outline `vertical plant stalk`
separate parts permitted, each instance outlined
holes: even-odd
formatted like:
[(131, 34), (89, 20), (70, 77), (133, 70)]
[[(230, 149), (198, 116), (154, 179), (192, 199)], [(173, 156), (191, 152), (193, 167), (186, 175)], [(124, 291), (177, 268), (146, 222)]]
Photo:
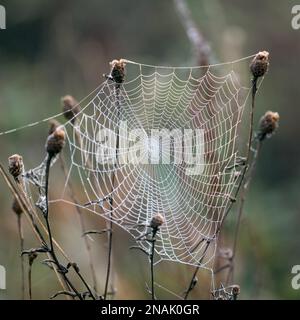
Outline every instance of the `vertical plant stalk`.
[(64, 269), (63, 271), (57, 257), (55, 251), (53, 244), (52, 232), (51, 231), (49, 219), (49, 201), (48, 197), (49, 183), (49, 177), (51, 161), (52, 161), (53, 157), (49, 152), (46, 160), (45, 179), (45, 199), (46, 209), (44, 215), (47, 230), (50, 244), (49, 252), (57, 268), (57, 271), (62, 274), (62, 278), (63, 278), (67, 287), (71, 288), (76, 295), (80, 300), (83, 300), (80, 294), (68, 278)]
[(84, 296), (80, 294), (72, 283), (69, 279), (67, 275), (68, 269), (72, 266), (74, 270), (81, 280), (88, 291), (88, 292), (93, 300), (97, 300), (96, 299), (87, 283), (84, 279), (80, 273), (79, 268), (75, 262), (69, 262), (67, 268), (60, 264), (58, 259), (56, 255), (51, 231), (49, 217), (49, 189), (50, 169), (52, 161), (62, 150), (65, 144), (65, 131), (60, 128), (56, 128), (47, 138), (46, 146), (47, 156), (45, 162), (45, 180), (44, 191), (43, 198), (44, 196), (45, 205), (40, 208), (42, 212), (46, 223), (46, 227), (48, 232), (48, 236), (50, 244), (50, 249), (47, 243), (45, 246), (48, 252), (50, 252), (52, 259), (50, 263), (54, 264), (53, 268), (57, 268), (57, 271), (62, 274), (62, 276), (67, 286), (73, 290), (73, 292), (68, 291), (68, 295), (75, 297), (77, 297), (81, 300), (84, 300)]
[(237, 223), (235, 229), (233, 247), (232, 251), (232, 255), (230, 259), (230, 265), (226, 281), (226, 287), (233, 278), (234, 266), (234, 258), (235, 258), (238, 239), (239, 233), (243, 212), (245, 202), (250, 182), (252, 178), (256, 164), (258, 155), (260, 150), (261, 144), (262, 143), (258, 142), (258, 146), (251, 163), (250, 161), (251, 155), (251, 149), (253, 141), (254, 112), (257, 89), (257, 84), (258, 78), (254, 77), (252, 81), (253, 84), (252, 89), (252, 99), (250, 117), (250, 125), (248, 141), (246, 157), (246, 167), (241, 178), (241, 182), (242, 186), (240, 203), (238, 209), (238, 214)]
[[(21, 254), (24, 250), (24, 238), (22, 224), (22, 215), (18, 213), (17, 218), (18, 232), (20, 244), (20, 246)], [(22, 285), (21, 283), (22, 296), (22, 300), (26, 299), (25, 298), (25, 268), (24, 257), (25, 256), (21, 255), (21, 277)]]
[(29, 295), (29, 299), (32, 300), (32, 265), (29, 265), (28, 276), (28, 285)]
[(191, 292), (195, 287), (198, 281), (197, 279), (197, 275), (203, 261), (205, 257), (207, 251), (209, 247), (210, 243), (208, 240), (204, 249), (203, 254), (200, 260), (199, 259), (199, 263), (195, 269), (192, 277), (188, 287), (186, 291), (185, 292), (184, 296), (184, 300), (187, 300)]
[[(108, 255), (107, 260), (108, 258), (107, 267), (106, 278), (105, 282), (104, 299), (105, 301), (107, 299), (108, 289), (112, 264), (112, 259), (113, 237), (113, 207), (114, 205), (113, 196), (115, 180), (115, 172), (117, 168), (115, 167), (115, 168), (112, 174), (111, 185), (110, 211), (110, 218), (108, 232)], [(116, 165), (119, 165), (118, 164), (119, 148), (119, 134), (120, 112), (120, 84), (116, 83), (115, 88), (115, 95), (116, 99), (115, 101), (117, 112), (117, 130), (116, 151)], [(114, 288), (112, 288), (112, 295), (114, 292)]]
[(28, 262), (29, 266), (28, 273), (28, 285), (29, 295), (29, 299), (32, 300), (32, 268), (34, 261), (37, 257), (37, 254), (35, 253), (30, 253), (28, 256)]
[(152, 300), (156, 300), (155, 292), (155, 288), (154, 283), (155, 285), (154, 276), (154, 261), (155, 249), (156, 239), (156, 235), (158, 231), (158, 227), (153, 227), (152, 230), (152, 237), (150, 241), (151, 245), (151, 249), (149, 257), (150, 262), (150, 266), (151, 284), (151, 294)]
[(238, 242), (238, 238), (241, 224), (242, 216), (244, 211), (244, 207), (246, 200), (247, 195), (249, 190), (252, 178), (253, 178), (257, 162), (261, 149), (262, 145), (262, 141), (258, 141), (257, 148), (256, 150), (246, 178), (242, 189), (241, 195), (241, 199), (240, 204), (238, 208), (238, 218), (235, 231), (232, 251), (232, 255), (231, 259), (228, 273), (226, 283), (226, 285), (230, 284), (228, 283), (233, 280), (234, 266), (234, 259), (236, 255), (237, 246)]
[[(33, 231), (37, 238), (41, 243), (45, 243), (45, 240), (42, 234), (39, 229), (35, 223), (31, 207), (26, 198), (23, 192), (22, 192), (15, 188), (3, 168), (2, 164), (0, 164), (0, 172), (13, 196), (15, 197), (26, 216), (31, 227), (32, 227)], [(66, 291), (68, 290), (65, 283), (62, 278), (62, 275), (58, 273), (58, 272), (55, 268), (54, 270), (57, 277), (58, 281), (62, 287), (63, 290)], [(51, 257), (48, 251), (47, 255), (50, 260)], [(62, 251), (62, 252), (66, 258), (67, 257), (65, 253)], [(60, 246), (56, 245), (62, 250)], [(70, 299), (70, 296), (66, 298)]]
[[(147, 255), (149, 259), (150, 271), (151, 290), (151, 294), (152, 300), (156, 300), (155, 291), (154, 270), (154, 260), (155, 252), (156, 236), (158, 232), (160, 227), (165, 223), (165, 219), (164, 216), (159, 213), (156, 214), (156, 215), (152, 217), (149, 227), (151, 228), (151, 230), (141, 237), (138, 239), (145, 238), (146, 242), (150, 243), (150, 250), (146, 251), (140, 247), (133, 247), (131, 248), (139, 249)], [(150, 239), (148, 236), (151, 235)], [(149, 287), (148, 290), (149, 292)]]
[[(91, 273), (91, 275), (93, 283), (93, 288), (96, 294), (98, 292), (97, 283), (97, 279), (94, 265), (93, 260), (92, 252), (91, 251), (91, 247), (87, 237), (84, 237), (84, 241), (86, 250), (88, 257), (89, 265)], [(70, 195), (72, 199), (75, 204), (76, 211), (78, 215), (80, 223), (81, 232), (83, 235), (86, 231), (86, 228), (84, 219), (82, 211), (80, 209), (79, 204), (76, 198), (74, 188), (69, 178), (68, 180), (68, 185), (70, 193)], [(62, 155), (61, 154), (60, 159), (61, 167), (64, 173), (65, 177), (66, 180), (67, 178), (67, 172), (64, 159)]]

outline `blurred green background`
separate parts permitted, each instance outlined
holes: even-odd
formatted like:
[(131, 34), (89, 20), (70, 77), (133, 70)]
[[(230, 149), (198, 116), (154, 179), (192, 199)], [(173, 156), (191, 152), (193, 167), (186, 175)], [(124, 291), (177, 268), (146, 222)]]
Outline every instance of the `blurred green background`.
[[(212, 48), (211, 62), (229, 61), (255, 53), (261, 50), (269, 50), (271, 59), (271, 67), (258, 96), (255, 117), (256, 121), (269, 109), (280, 112), (280, 127), (277, 134), (265, 144), (247, 202), (238, 249), (236, 283), (241, 285), (241, 299), (300, 299), (300, 292), (291, 288), (291, 267), (300, 263), (300, 209), (299, 192), (300, 170), (299, 129), (300, 109), (298, 105), (300, 100), (299, 80), (300, 62), (300, 32), (291, 28), (291, 8), (298, 1), (218, 0), (186, 0), (194, 20)], [(145, 0), (118, 1), (88, 0), (59, 1), (55, 0), (34, 0), (22, 1), (10, 0), (1, 2), (7, 9), (7, 30), (0, 31), (0, 132), (32, 122), (60, 112), (60, 97), (69, 93), (79, 99), (85, 96), (102, 81), (102, 74), (109, 71), (108, 62), (115, 58), (123, 57), (135, 61), (161, 65), (194, 65), (192, 47), (176, 12), (173, 1)], [(20, 281), (20, 265), (16, 218), (11, 211), (11, 197), (1, 177), (0, 184), (0, 263), (7, 268), (7, 291), (0, 291), (1, 299), (17, 299), (21, 298)], [(117, 298), (124, 299), (149, 298), (144, 286), (149, 277), (147, 260), (138, 253), (129, 251), (132, 241), (126, 233), (118, 229), (115, 242), (115, 251)], [(32, 129), (28, 129), (0, 137), (0, 162), (6, 166), (8, 156), (14, 153), (23, 153), (27, 168), (38, 165), (43, 156), (47, 125), (40, 125)], [(87, 277), (86, 257), (82, 250), (78, 220), (73, 207), (59, 207), (53, 214), (56, 237), (63, 243), (74, 260), (78, 261)], [(157, 267), (157, 281), (181, 294), (191, 277), (192, 268), (168, 263), (163, 263)], [(33, 274), (33, 298), (46, 299), (59, 288), (54, 276), (45, 266), (35, 263)], [(92, 245), (97, 265), (99, 283), (102, 287), (106, 264), (105, 239), (96, 238)], [(226, 245), (230, 246), (236, 214), (233, 209), (226, 226)], [(36, 246), (29, 228), (25, 227), (26, 247)], [(197, 298), (207, 298), (209, 294), (202, 292), (200, 284), (190, 297)], [(89, 218), (88, 225), (100, 227), (105, 224), (97, 218)], [(158, 288), (158, 297), (163, 298), (173, 298), (165, 291)]]

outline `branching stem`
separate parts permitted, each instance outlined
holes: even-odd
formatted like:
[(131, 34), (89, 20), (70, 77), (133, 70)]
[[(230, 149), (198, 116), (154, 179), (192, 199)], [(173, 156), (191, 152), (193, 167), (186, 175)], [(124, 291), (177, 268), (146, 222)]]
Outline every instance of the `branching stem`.
[(45, 173), (45, 195), (46, 209), (44, 215), (47, 230), (50, 244), (49, 252), (56, 265), (58, 272), (61, 273), (64, 280), (67, 286), (71, 288), (76, 295), (80, 300), (83, 300), (80, 294), (68, 278), (66, 274), (65, 270), (62, 269), (55, 252), (53, 244), (52, 234), (49, 219), (49, 201), (48, 197), (49, 181), (49, 175), (51, 162), (53, 158), (53, 155), (49, 153), (47, 159)]
[(185, 300), (187, 300), (189, 296), (189, 295), (194, 288), (197, 283), (197, 275), (203, 261), (205, 257), (207, 251), (211, 242), (209, 241), (207, 241), (206, 245), (203, 252), (201, 259), (200, 258), (199, 263), (195, 269), (193, 275), (189, 284), (189, 286), (185, 292), (184, 299)]

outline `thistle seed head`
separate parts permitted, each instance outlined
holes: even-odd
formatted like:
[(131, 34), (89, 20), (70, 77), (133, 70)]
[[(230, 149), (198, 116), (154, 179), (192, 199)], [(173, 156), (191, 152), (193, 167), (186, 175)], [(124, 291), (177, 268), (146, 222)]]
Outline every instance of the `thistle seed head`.
[(121, 60), (112, 60), (114, 61), (110, 62), (111, 70), (110, 76), (113, 81), (119, 86), (124, 82), (125, 78), (125, 68), (126, 64), (124, 59), (119, 59)]
[(51, 119), (50, 121), (49, 119), (49, 128), (48, 135), (50, 135), (60, 126), (62, 125), (56, 120), (55, 119)]
[(150, 223), (150, 227), (154, 229), (156, 229), (160, 227), (165, 221), (165, 218), (159, 213), (154, 216), (153, 217)]
[(51, 156), (54, 156), (61, 152), (65, 144), (65, 132), (62, 128), (58, 127), (50, 136), (49, 134), (46, 144), (46, 149), (47, 153)]
[(233, 285), (232, 288), (232, 292), (231, 290), (232, 294), (232, 295), (237, 296), (240, 294), (240, 286), (238, 285)]
[(254, 79), (256, 79), (263, 76), (267, 73), (269, 65), (269, 52), (265, 51), (264, 51), (257, 53), (250, 65), (250, 69), (253, 75)]
[(23, 211), (17, 199), (15, 197), (12, 204), (12, 209), (17, 215), (21, 215), (23, 212)]
[(23, 164), (23, 160), (22, 156), (18, 155), (19, 154), (14, 154), (8, 158), (8, 169), (10, 173), (14, 178), (16, 180), (18, 180), (19, 176), (23, 173), (24, 166)]
[(265, 115), (260, 119), (259, 126), (258, 138), (261, 142), (262, 141), (266, 138), (268, 138), (272, 136), (278, 127), (279, 125), (279, 121), (280, 117), (278, 113), (276, 112), (269, 111), (265, 113)]
[(79, 114), (80, 110), (80, 106), (76, 99), (72, 96), (70, 95), (66, 95), (61, 99), (64, 115), (67, 120), (71, 121), (72, 125), (73, 124), (75, 123), (77, 114)]

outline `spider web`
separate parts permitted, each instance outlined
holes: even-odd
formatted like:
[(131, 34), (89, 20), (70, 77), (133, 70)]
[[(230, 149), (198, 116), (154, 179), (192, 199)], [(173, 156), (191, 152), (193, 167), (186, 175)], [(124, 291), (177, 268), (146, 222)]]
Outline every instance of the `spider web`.
[[(156, 236), (156, 264), (163, 259), (197, 266), (212, 272), (217, 243), (217, 235), (227, 210), (231, 203), (240, 178), (239, 168), (241, 152), (238, 141), (243, 115), (251, 89), (250, 75), (248, 81), (243, 81), (243, 70), (247, 70), (251, 56), (234, 62), (203, 67), (186, 68), (160, 67), (126, 61), (126, 81), (116, 89), (116, 84), (107, 78), (89, 97), (88, 103), (81, 104), (81, 110), (75, 118), (63, 124), (66, 134), (67, 143), (64, 150), (68, 171), (61, 197), (50, 202), (63, 201), (81, 207), (89, 212), (103, 217), (122, 227), (134, 237), (141, 248), (148, 251), (150, 244), (145, 239), (151, 219), (159, 212), (166, 219)], [(199, 141), (191, 134), (186, 141), (193, 142), (193, 148), (185, 153), (193, 157), (200, 149), (203, 154), (202, 172), (198, 174), (187, 174), (188, 164), (184, 162), (166, 164), (161, 161), (171, 149), (163, 148), (163, 140), (152, 139), (150, 132), (153, 129), (160, 131), (178, 129), (203, 130), (203, 140)], [(154, 149), (160, 160), (155, 163), (120, 163), (119, 159), (133, 154), (139, 150), (134, 143), (130, 148), (119, 142), (118, 148), (103, 147), (99, 134), (105, 128), (117, 133), (117, 140), (122, 141), (129, 137), (127, 133), (137, 129), (146, 135), (144, 154), (139, 154), (140, 158), (149, 159)], [(40, 166), (27, 172), (25, 178), (40, 188), (44, 186), (45, 160)], [(80, 203), (74, 203), (68, 196), (68, 184), (70, 180), (79, 181), (81, 188)], [(99, 152), (106, 153), (107, 159), (116, 156), (117, 161), (113, 163), (99, 162)], [(128, 131), (124, 134), (120, 129), (121, 123), (126, 123)], [(39, 206), (43, 205), (43, 193), (40, 194)], [(173, 144), (173, 151), (180, 151), (177, 145)]]

